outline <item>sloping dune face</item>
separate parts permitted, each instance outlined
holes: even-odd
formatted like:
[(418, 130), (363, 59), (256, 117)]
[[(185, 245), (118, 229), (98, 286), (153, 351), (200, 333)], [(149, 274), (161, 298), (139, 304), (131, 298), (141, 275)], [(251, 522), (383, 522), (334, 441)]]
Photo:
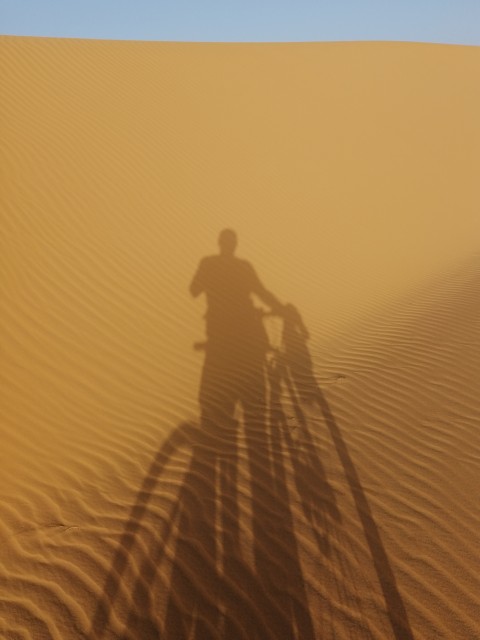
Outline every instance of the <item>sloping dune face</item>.
[[(389, 43), (297, 44), (186, 44), (4, 38), (0, 40), (1, 95), (2, 345), (0, 504), (0, 637), (10, 639), (286, 639), (471, 640), (479, 635), (480, 307), (480, 52), (479, 48)], [(270, 342), (280, 349), (261, 355), (241, 306), (211, 325), (208, 345), (202, 352), (191, 347), (204, 339), (205, 294), (194, 300), (187, 291), (202, 256), (218, 253), (217, 238), (222, 228), (233, 228), (239, 239), (237, 255), (249, 261), (267, 290), (289, 306), (283, 317), (264, 319)]]

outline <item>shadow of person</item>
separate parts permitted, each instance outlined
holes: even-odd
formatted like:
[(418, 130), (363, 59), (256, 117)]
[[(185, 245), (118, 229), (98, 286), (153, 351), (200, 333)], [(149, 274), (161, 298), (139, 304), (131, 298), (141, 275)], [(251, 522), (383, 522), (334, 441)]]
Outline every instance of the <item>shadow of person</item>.
[[(315, 635), (299, 553), (291, 501), (292, 477), (284, 455), (289, 442), (272, 417), (278, 414), (268, 406), (274, 396), (268, 391), (269, 379), (266, 366), (269, 344), (261, 316), (249, 298), (253, 294), (275, 311), (283, 308), (276, 298), (264, 288), (250, 264), (233, 256), (237, 237), (227, 229), (220, 236), (220, 255), (202, 260), (191, 286), (193, 296), (205, 291), (208, 300), (206, 345), (199, 392), (201, 416), (199, 426), (183, 424), (173, 431), (157, 453), (143, 482), (122, 536), (93, 618), (90, 638), (100, 638), (108, 634), (115, 603), (126, 590), (125, 583), (132, 565), (139, 567), (126, 604), (129, 610), (123, 625), (122, 638), (147, 640), (160, 637), (170, 640), (223, 638), (294, 639), (314, 640)], [(150, 510), (154, 492), (169, 484), (168, 469), (173, 460), (183, 464), (182, 479), (173, 505), (155, 537), (146, 541), (143, 523)], [(169, 577), (157, 575), (167, 556)], [(296, 479), (297, 486), (307, 487), (308, 478)], [(179, 455), (187, 450), (189, 458)], [(296, 472), (304, 471), (299, 464)]]
[[(191, 285), (191, 294), (207, 293), (207, 340), (199, 390), (200, 425), (181, 424), (168, 437), (155, 456), (141, 486), (124, 529), (92, 621), (90, 638), (121, 637), (125, 640), (187, 640), (294, 639), (311, 640), (322, 635), (322, 629), (316, 629), (303, 568), (297, 531), (299, 518), (308, 523), (320, 554), (330, 554), (329, 530), (341, 519), (333, 490), (327, 479), (320, 451), (301, 405), (314, 402), (319, 406), (336, 447), (365, 532), (396, 640), (414, 639), (385, 549), (350, 455), (329, 406), (315, 380), (307, 343), (308, 334), (295, 307), (283, 307), (260, 283), (252, 268), (233, 256), (237, 238), (230, 231), (220, 236), (221, 255), (203, 260)], [(271, 354), (262, 320), (249, 298), (253, 293), (276, 312), (284, 312), (282, 351)], [(171, 506), (159, 519), (154, 535), (146, 536), (144, 523), (157, 495), (172, 493), (172, 469), (182, 469)], [(122, 634), (111, 635), (111, 620), (122, 594), (122, 611)], [(282, 397), (286, 389), (296, 420), (297, 440), (289, 426)]]
[[(192, 442), (192, 456), (178, 499), (180, 506), (177, 540), (161, 636), (168, 639), (302, 638), (309, 640), (315, 636), (299, 555), (283, 450), (286, 443), (278, 427), (270, 419), (267, 367), (268, 342), (261, 316), (247, 300), (245, 294), (252, 291), (253, 273), (229, 254), (207, 266), (202, 262), (193, 282), (193, 293), (204, 290), (210, 297), (207, 318), (207, 341), (199, 391), (201, 414), (200, 426)], [(255, 293), (278, 309), (281, 304), (257, 282)], [(232, 291), (233, 282), (244, 291)], [(141, 630), (137, 625), (132, 637)]]
[(275, 312), (281, 312), (282, 306), (275, 296), (264, 287), (252, 266), (248, 261), (235, 256), (238, 241), (236, 233), (230, 229), (223, 229), (218, 238), (219, 254), (208, 256), (201, 260), (190, 286), (190, 292), (195, 298), (204, 293), (207, 301), (206, 324), (207, 339), (228, 349), (230, 344), (245, 340), (250, 350), (250, 356), (260, 352), (267, 347), (267, 338), (252, 299), (253, 295)]
[[(299, 560), (285, 473), (280, 464), (271, 464), (281, 448), (267, 422), (267, 402), (265, 372), (265, 352), (253, 324), (242, 336), (241, 344), (212, 343), (207, 346), (200, 388), (201, 423), (192, 450), (192, 456), (179, 497), (181, 511), (175, 555), (162, 636), (169, 639), (186, 638), (311, 638), (315, 637)], [(248, 504), (248, 514), (241, 510), (242, 490)]]

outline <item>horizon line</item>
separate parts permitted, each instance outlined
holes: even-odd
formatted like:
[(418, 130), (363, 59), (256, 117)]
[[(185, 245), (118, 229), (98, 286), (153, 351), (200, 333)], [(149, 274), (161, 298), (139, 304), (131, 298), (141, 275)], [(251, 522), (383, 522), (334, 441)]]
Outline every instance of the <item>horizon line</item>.
[(235, 45), (274, 45), (287, 44), (291, 45), (314, 44), (404, 44), (424, 45), (468, 47), (480, 48), (480, 44), (471, 44), (460, 42), (454, 42), (426, 40), (383, 39), (365, 39), (343, 40), (338, 39), (316, 40), (168, 40), (148, 38), (144, 39), (136, 38), (116, 38), (112, 37), (72, 36), (44, 35), (9, 33), (0, 33), (0, 38), (29, 38), (59, 40), (74, 40), (106, 42), (122, 42), (145, 43), (172, 44)]

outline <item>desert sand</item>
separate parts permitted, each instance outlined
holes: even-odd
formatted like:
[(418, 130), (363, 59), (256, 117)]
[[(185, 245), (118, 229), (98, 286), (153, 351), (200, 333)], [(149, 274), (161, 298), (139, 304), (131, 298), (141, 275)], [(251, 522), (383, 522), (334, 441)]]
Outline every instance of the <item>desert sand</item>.
[[(0, 637), (10, 640), (131, 639), (472, 640), (480, 637), (480, 82), (480, 48), (402, 43), (205, 44), (96, 41), (4, 37), (0, 39), (1, 99), (1, 286)], [(274, 348), (261, 361), (245, 342), (225, 341), (206, 383), (204, 366), (211, 351), (192, 348), (205, 339), (205, 294), (192, 298), (188, 289), (202, 257), (218, 253), (217, 238), (224, 227), (237, 231), (237, 255), (251, 263), (264, 286), (292, 311), (291, 319), (266, 316), (263, 321)], [(237, 376), (245, 399), (227, 407), (233, 376)], [(209, 401), (219, 410), (212, 421), (204, 419)], [(239, 311), (236, 332), (246, 331)], [(202, 383), (207, 400), (198, 400)]]

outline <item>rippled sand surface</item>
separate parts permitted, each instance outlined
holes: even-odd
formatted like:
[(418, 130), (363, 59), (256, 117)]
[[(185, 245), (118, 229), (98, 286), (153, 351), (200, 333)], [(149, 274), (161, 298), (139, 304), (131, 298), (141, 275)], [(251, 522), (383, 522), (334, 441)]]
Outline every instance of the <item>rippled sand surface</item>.
[[(480, 481), (480, 118), (480, 48), (393, 43), (267, 44), (190, 44), (92, 41), (4, 37), (0, 39), (1, 102), (1, 264), (0, 637), (10, 640), (149, 639), (472, 640), (480, 635)], [(296, 308), (296, 325), (274, 317), (264, 319), (271, 343), (284, 351), (270, 353), (260, 381), (254, 352), (231, 341), (219, 355), (205, 384), (205, 353), (192, 347), (204, 339), (205, 300), (191, 298), (188, 288), (201, 257), (216, 253), (218, 232), (226, 226), (237, 230), (239, 255), (251, 263), (267, 289)], [(206, 424), (198, 398), (201, 379), (207, 398), (219, 399), (232, 380), (232, 361), (245, 400), (213, 425)], [(299, 317), (310, 336), (298, 336)]]

